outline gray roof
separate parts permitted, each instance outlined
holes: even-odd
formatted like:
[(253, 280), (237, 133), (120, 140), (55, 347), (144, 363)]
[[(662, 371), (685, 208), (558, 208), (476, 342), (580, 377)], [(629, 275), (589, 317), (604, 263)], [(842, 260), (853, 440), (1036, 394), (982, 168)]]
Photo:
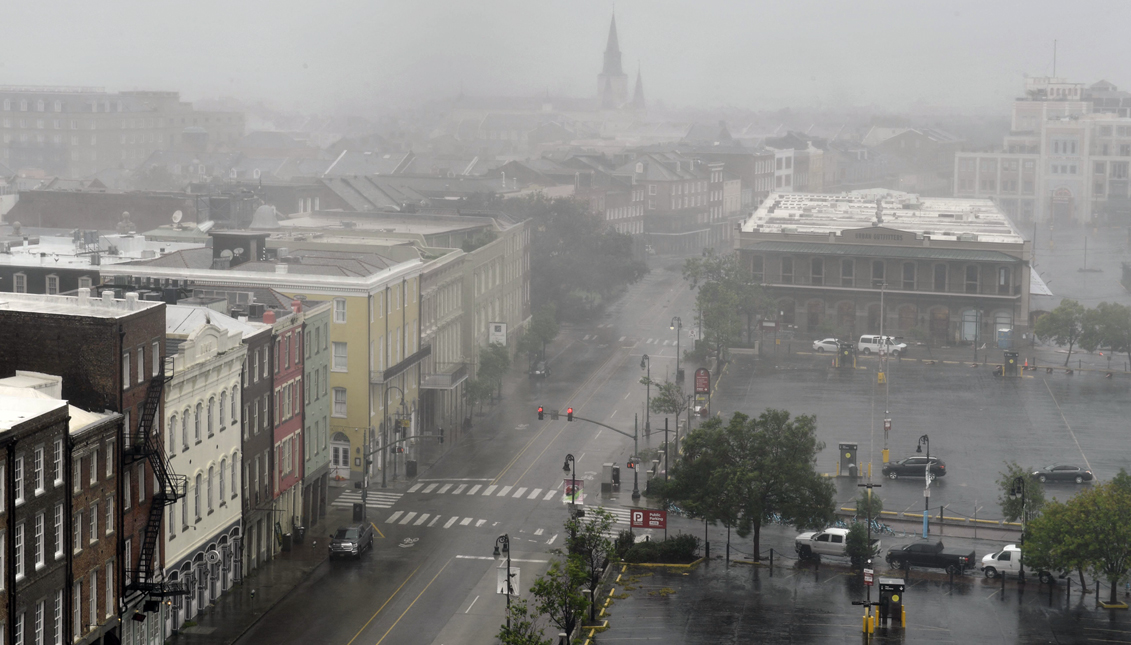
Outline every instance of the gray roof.
[(260, 323), (244, 322), (206, 307), (178, 305), (166, 305), (166, 330), (167, 336), (189, 336), (193, 331), (206, 324), (211, 324), (226, 330), (240, 332), (244, 338), (262, 331), (265, 327)]
[(1021, 259), (999, 251), (985, 250), (945, 248), (936, 247), (841, 244), (829, 244), (783, 241), (762, 241), (743, 246), (743, 250), (834, 256), (857, 256), (884, 258), (928, 259), (941, 260), (1001, 262), (1017, 262)]

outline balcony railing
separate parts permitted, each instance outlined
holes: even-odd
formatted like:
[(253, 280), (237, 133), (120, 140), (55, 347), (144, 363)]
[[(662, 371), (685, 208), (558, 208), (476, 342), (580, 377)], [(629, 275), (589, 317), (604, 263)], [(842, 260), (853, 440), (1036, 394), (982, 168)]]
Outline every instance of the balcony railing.
[(384, 370), (370, 370), (370, 380), (371, 384), (382, 384), (401, 374), (413, 365), (418, 363), (431, 354), (431, 344), (423, 345), (419, 350), (398, 363)]
[(469, 372), (468, 367), (466, 363), (452, 363), (444, 366), (431, 373), (423, 375), (421, 381), (421, 389), (449, 390), (454, 388), (468, 378)]

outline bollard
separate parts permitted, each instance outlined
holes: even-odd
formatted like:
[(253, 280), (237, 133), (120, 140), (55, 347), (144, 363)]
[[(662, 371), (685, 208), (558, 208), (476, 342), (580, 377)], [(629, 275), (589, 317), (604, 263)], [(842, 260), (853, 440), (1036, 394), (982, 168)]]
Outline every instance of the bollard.
[(1098, 579), (1095, 582), (1096, 609), (1098, 609), (1100, 604), (1099, 596), (1100, 588), (1100, 583)]
[(1066, 577), (1066, 607), (1070, 605), (1071, 591), (1071, 587), (1072, 581), (1071, 577)]
[(869, 620), (868, 614), (866, 609), (864, 614), (862, 618), (862, 634), (868, 634)]
[(708, 560), (710, 559), (710, 545), (709, 541), (705, 543), (705, 559)]
[(730, 555), (729, 554), (730, 550), (730, 546), (729, 541), (726, 545), (726, 563), (729, 568)]
[(1001, 600), (1004, 601), (1005, 591), (1005, 574), (1001, 574), (999, 577), (1001, 581)]
[(772, 547), (771, 546), (770, 553), (770, 576), (773, 577), (774, 557), (774, 551)]
[(906, 618), (907, 616), (905, 607), (901, 607), (901, 627), (906, 627)]

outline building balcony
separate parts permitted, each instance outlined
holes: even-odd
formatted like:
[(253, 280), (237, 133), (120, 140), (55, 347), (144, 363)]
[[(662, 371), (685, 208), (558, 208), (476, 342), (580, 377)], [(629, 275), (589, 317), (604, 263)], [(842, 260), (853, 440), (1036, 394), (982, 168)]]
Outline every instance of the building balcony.
[(370, 370), (370, 384), (382, 384), (387, 382), (405, 371), (412, 366), (418, 363), (431, 354), (432, 349), (430, 344), (425, 344), (419, 350), (398, 363), (384, 370)]
[(421, 381), (421, 389), (444, 390), (452, 390), (469, 377), (469, 371), (466, 363), (450, 363), (438, 367), (431, 373), (423, 375)]

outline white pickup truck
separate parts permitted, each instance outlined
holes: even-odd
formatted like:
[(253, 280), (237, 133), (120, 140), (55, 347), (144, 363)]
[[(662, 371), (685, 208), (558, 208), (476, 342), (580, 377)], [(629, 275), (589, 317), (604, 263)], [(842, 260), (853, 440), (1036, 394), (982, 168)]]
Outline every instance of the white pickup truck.
[[(801, 560), (816, 559), (823, 555), (847, 557), (846, 551), (848, 528), (828, 528), (822, 531), (802, 533), (795, 538), (795, 550)], [(880, 553), (880, 539), (872, 539), (873, 552)]]

